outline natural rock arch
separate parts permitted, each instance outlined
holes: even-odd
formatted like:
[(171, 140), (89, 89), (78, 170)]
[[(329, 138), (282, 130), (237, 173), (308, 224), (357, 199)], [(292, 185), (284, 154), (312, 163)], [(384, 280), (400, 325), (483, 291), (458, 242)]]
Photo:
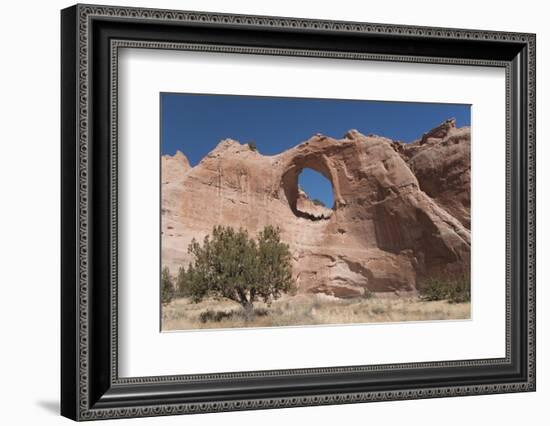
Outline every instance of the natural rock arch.
[[(243, 227), (253, 234), (268, 224), (281, 227), (283, 240), (290, 245), (294, 261), (293, 271), (297, 278), (300, 292), (321, 292), (342, 297), (360, 295), (367, 291), (391, 291), (414, 290), (419, 279), (435, 273), (468, 268), (470, 252), (470, 231), (450, 213), (452, 205), (448, 202), (462, 187), (451, 186), (458, 180), (448, 181), (451, 192), (440, 195), (437, 202), (424, 192), (416, 174), (421, 175), (425, 167), (421, 156), (433, 151), (445, 159), (448, 152), (455, 152), (457, 157), (466, 158), (469, 150), (452, 148), (469, 142), (469, 130), (447, 127), (426, 143), (401, 144), (379, 136), (365, 136), (356, 131), (349, 131), (343, 139), (338, 140), (317, 134), (307, 141), (278, 155), (264, 156), (233, 140), (224, 140), (196, 166), (185, 172), (180, 180), (168, 179), (162, 190), (163, 204), (163, 259), (172, 270), (188, 261), (186, 249), (191, 237), (200, 239), (210, 232), (213, 225), (222, 223), (236, 228)], [(298, 176), (305, 167), (321, 174), (331, 182), (334, 198), (333, 212), (330, 218), (313, 220), (298, 212)], [(176, 163), (167, 158), (163, 162), (163, 179)], [(457, 162), (457, 173), (469, 173), (469, 161)]]
[[(281, 186), (289, 206), (295, 216), (308, 219), (313, 221), (322, 220), (328, 220), (333, 215), (315, 215), (304, 211), (298, 208), (298, 203), (300, 196), (299, 191), (298, 178), (304, 169), (310, 169), (319, 173), (323, 176), (330, 182), (334, 196), (336, 192), (329, 166), (325, 157), (320, 158), (316, 155), (311, 155), (307, 156), (297, 156), (282, 175), (281, 182)], [(335, 207), (330, 206), (334, 209)]]

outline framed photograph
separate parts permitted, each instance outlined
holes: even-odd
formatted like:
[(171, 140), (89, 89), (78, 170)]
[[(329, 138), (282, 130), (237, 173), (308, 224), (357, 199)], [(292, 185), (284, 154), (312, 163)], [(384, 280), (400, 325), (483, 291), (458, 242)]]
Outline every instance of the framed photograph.
[(61, 11), (62, 87), (62, 342), (61, 413), (76, 420), (150, 416), (529, 391), (535, 391), (535, 35), (531, 34), (87, 5), (77, 5)]

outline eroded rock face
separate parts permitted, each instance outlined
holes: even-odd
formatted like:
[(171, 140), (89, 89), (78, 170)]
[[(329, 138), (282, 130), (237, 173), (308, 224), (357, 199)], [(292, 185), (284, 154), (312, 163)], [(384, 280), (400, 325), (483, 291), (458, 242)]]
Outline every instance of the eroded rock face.
[(421, 139), (409, 144), (394, 143), (396, 148), (417, 178), (421, 189), (470, 230), (470, 205), (471, 165), (470, 142), (470, 127), (456, 128), (456, 123), (454, 119), (450, 119), (424, 135)]
[[(218, 224), (245, 228), (253, 235), (269, 224), (280, 227), (283, 240), (290, 245), (293, 256), (293, 270), (299, 292), (320, 292), (340, 297), (360, 296), (367, 291), (412, 291), (423, 277), (436, 273), (462, 271), (468, 267), (470, 254), (469, 207), (469, 148), (470, 138), (469, 129), (457, 129), (450, 121), (429, 132), (420, 140), (407, 145), (377, 136), (366, 136), (352, 129), (340, 141), (321, 135), (316, 135), (299, 145), (275, 156), (264, 156), (233, 140), (224, 140), (196, 166), (191, 168), (182, 153), (162, 158), (162, 262), (173, 271), (191, 261), (186, 249), (192, 238), (200, 240)], [(321, 173), (332, 183), (335, 203), (333, 209), (313, 204), (298, 188), (298, 175), (306, 167)]]
[(323, 204), (310, 199), (307, 193), (298, 188), (298, 197), (296, 203), (296, 207), (298, 214), (302, 214), (303, 216), (312, 220), (324, 220), (329, 219), (332, 215), (332, 209), (327, 207)]

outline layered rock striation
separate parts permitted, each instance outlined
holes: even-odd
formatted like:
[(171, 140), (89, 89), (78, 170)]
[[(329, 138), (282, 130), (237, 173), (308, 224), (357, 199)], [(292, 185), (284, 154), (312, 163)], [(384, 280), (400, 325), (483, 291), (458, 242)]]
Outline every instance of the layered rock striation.
[[(193, 238), (200, 240), (218, 224), (247, 229), (253, 235), (269, 224), (280, 227), (283, 241), (289, 244), (293, 257), (293, 269), (298, 291), (304, 293), (320, 292), (339, 297), (359, 296), (371, 291), (414, 291), (419, 281), (431, 275), (454, 273), (469, 270), (470, 252), (470, 128), (456, 128), (454, 120), (448, 120), (409, 145), (374, 135), (364, 135), (352, 129), (339, 140), (318, 134), (297, 146), (277, 155), (265, 156), (234, 140), (224, 140), (195, 166), (191, 167), (182, 153), (162, 157), (162, 261), (173, 273), (191, 261), (186, 249)], [(332, 183), (335, 203), (332, 209), (314, 203), (298, 188), (298, 177), (303, 168), (310, 168), (322, 174)]]

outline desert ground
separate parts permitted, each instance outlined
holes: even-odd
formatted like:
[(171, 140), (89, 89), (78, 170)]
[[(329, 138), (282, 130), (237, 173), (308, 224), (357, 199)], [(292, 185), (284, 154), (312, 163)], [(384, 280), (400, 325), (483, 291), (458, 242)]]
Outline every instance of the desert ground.
[(162, 331), (198, 329), (210, 329), (256, 327), (275, 327), (305, 325), (400, 322), (405, 321), (425, 321), (470, 319), (470, 302), (462, 303), (450, 303), (446, 300), (426, 301), (417, 295), (401, 296), (377, 293), (367, 298), (356, 298), (342, 299), (322, 294), (289, 296), (284, 296), (273, 302), (270, 307), (260, 301), (254, 304), (256, 313), (253, 319), (246, 321), (241, 308), (236, 302), (210, 299), (195, 304), (187, 298), (177, 298), (162, 308)]

